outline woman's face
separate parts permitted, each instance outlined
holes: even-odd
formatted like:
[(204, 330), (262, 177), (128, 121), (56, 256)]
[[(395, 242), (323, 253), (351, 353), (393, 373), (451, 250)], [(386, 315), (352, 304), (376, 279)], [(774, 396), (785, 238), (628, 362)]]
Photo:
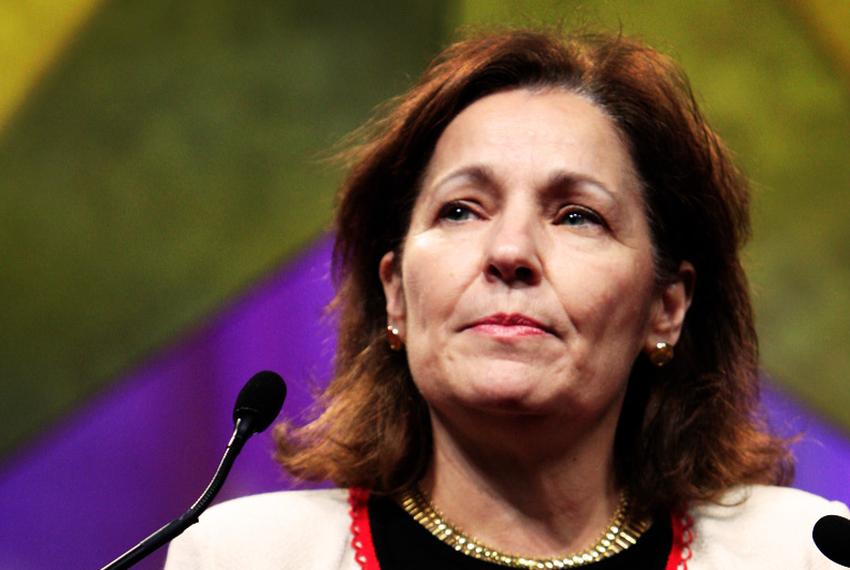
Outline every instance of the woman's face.
[(676, 342), (688, 300), (682, 282), (659, 288), (655, 282), (650, 231), (632, 161), (612, 121), (596, 106), (581, 96), (559, 89), (537, 91), (519, 89), (487, 96), (470, 105), (451, 122), (439, 139), (416, 200), (400, 261), (389, 252), (382, 260), (380, 272), (386, 295), (389, 322), (400, 329), (414, 381), (430, 406), (443, 410), (463, 409), (505, 414), (558, 414), (591, 418), (610, 412), (618, 415), (630, 369), (638, 353), (659, 341)]

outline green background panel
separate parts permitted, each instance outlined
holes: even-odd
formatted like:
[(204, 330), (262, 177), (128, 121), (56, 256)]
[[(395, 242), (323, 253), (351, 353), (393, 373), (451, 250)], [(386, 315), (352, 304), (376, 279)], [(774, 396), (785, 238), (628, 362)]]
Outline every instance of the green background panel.
[(339, 138), (365, 120), (378, 102), (404, 89), (442, 41), (445, 7), (439, 2), (400, 3), (389, 1), (341, 4), (334, 2), (238, 2), (223, 0), (150, 1), (122, 0), (103, 4), (6, 127), (0, 145), (0, 249), (2, 256), (0, 327), (0, 414), (7, 426), (0, 437), (0, 451), (5, 452), (155, 351), (177, 338), (320, 234), (329, 220), (338, 171), (323, 161)]

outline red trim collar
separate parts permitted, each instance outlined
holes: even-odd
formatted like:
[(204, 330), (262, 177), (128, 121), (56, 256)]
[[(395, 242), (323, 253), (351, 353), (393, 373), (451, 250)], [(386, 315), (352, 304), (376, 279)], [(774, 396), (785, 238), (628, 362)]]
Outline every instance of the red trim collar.
[(670, 555), (665, 570), (688, 570), (688, 562), (692, 556), (692, 550), (691, 546), (694, 538), (693, 525), (693, 520), (687, 512), (679, 513), (672, 513), (672, 526), (673, 542)]
[(349, 512), (351, 519), (351, 528), (352, 539), (351, 544), (355, 552), (355, 559), (360, 566), (362, 570), (380, 570), (373, 542), (368, 512), (368, 502), (370, 494), (368, 490), (352, 487), (349, 491)]

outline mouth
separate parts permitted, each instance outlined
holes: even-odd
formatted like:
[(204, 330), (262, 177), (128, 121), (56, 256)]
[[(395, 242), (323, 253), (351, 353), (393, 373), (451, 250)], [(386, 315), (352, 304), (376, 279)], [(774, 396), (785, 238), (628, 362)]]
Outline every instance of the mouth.
[(553, 330), (534, 319), (525, 315), (517, 313), (496, 313), (475, 321), (466, 326), (464, 330), (470, 330), (490, 336), (501, 337), (515, 337), (536, 336), (548, 334), (555, 334)]

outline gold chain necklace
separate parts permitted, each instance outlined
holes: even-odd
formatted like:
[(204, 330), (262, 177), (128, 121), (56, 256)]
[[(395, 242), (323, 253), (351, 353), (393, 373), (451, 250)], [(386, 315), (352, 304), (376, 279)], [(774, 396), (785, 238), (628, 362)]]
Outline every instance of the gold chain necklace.
[(460, 553), (500, 565), (514, 568), (533, 569), (556, 569), (580, 567), (612, 556), (631, 547), (650, 525), (650, 520), (634, 522), (628, 519), (628, 501), (625, 494), (621, 494), (618, 505), (611, 522), (606, 530), (592, 546), (580, 552), (560, 557), (546, 558), (536, 558), (504, 553), (483, 544), (476, 539), (468, 536), (448, 521), (431, 503), (425, 493), (416, 486), (401, 496), (401, 504), (405, 511), (434, 536)]

